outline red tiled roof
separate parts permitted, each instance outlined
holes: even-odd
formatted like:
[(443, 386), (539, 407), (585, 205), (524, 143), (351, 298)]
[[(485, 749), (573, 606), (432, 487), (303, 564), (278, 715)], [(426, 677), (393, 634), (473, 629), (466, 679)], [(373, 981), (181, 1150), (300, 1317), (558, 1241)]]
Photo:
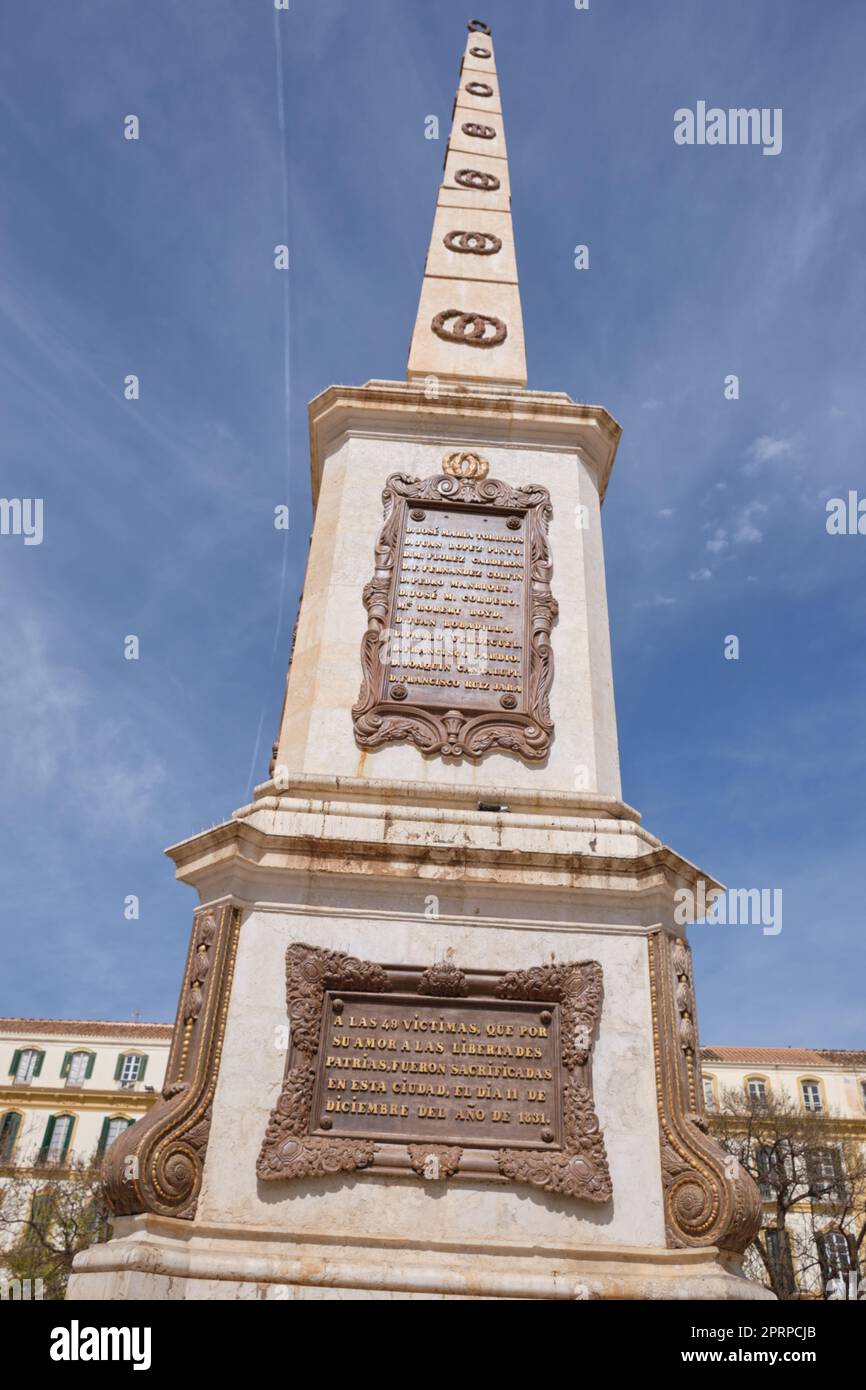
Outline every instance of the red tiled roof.
[(171, 1040), (174, 1025), (149, 1022), (90, 1020), (70, 1020), (17, 1018), (0, 1018), (0, 1034), (5, 1032), (31, 1036), (49, 1034), (73, 1035), (82, 1037), (103, 1036), (127, 1038), (147, 1038), (153, 1040)]
[(703, 1046), (701, 1052), (703, 1061), (752, 1066), (767, 1066), (824, 1067), (838, 1065), (853, 1067), (866, 1067), (866, 1051), (848, 1052), (802, 1048), (759, 1048), (727, 1046)]

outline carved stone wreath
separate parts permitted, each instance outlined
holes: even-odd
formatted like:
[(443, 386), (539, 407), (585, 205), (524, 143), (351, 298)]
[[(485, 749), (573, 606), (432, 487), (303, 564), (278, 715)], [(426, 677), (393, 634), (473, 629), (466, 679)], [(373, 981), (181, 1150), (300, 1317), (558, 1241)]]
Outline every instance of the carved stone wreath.
[(446, 249), (461, 253), (470, 253), (478, 255), (490, 255), (498, 253), (502, 247), (502, 241), (496, 234), (480, 232), (455, 230), (447, 233), (443, 239)]
[(484, 58), (486, 59), (491, 57), (491, 50), (483, 48), (479, 46), (474, 46), (469, 49), (471, 55), (480, 58)]
[(463, 133), (473, 138), (477, 138), (489, 140), (495, 138), (497, 133), (494, 127), (484, 124), (472, 122), (464, 122), (461, 128)]
[[(514, 972), (463, 972), (451, 962), (441, 962), (423, 971), (412, 967), (389, 967), (301, 943), (288, 947), (286, 958), (287, 1005), (291, 1028), (291, 1045), (279, 1100), (271, 1113), (257, 1164), (258, 1177), (266, 1182), (305, 1179), (374, 1168), (392, 1173), (411, 1172), (432, 1180), (455, 1178), (520, 1181), (568, 1198), (608, 1202), (612, 1190), (603, 1137), (594, 1109), (591, 1074), (591, 1053), (603, 997), (602, 967), (595, 961), (552, 964)], [(327, 992), (404, 993), (408, 990), (423, 998), (515, 1001), (558, 1005), (562, 1096), (562, 1144), (556, 1149), (475, 1148), (471, 1152), (458, 1145), (414, 1140), (408, 1144), (311, 1134), (316, 1064)]]
[(497, 191), (501, 185), (500, 179), (492, 173), (466, 168), (457, 171), (455, 175), (455, 184), (478, 191)]
[(494, 95), (494, 91), (493, 87), (486, 83), (478, 81), (470, 81), (466, 86), (466, 91), (475, 96), (485, 98), (490, 98)]
[(431, 322), (432, 331), (443, 340), (480, 348), (490, 348), (500, 345), (507, 336), (507, 325), (499, 318), (478, 313), (464, 313), (456, 309), (448, 309), (437, 314)]
[[(362, 594), (369, 621), (361, 646), (362, 686), (352, 713), (356, 743), (363, 748), (376, 748), (390, 742), (411, 741), (426, 755), (478, 758), (493, 749), (506, 749), (531, 762), (545, 758), (554, 732), (548, 703), (555, 668), (550, 636), (559, 609), (550, 587), (552, 565), (547, 534), (552, 512), (548, 489), (532, 483), (516, 489), (500, 480), (438, 476), (423, 480), (393, 473), (383, 491), (384, 523), (375, 548), (375, 572)], [(394, 686), (387, 699), (387, 664), (381, 659), (393, 621), (401, 541), (407, 509), (419, 502), (467, 503), (469, 507), (507, 509), (517, 525), (522, 519), (527, 529), (526, 599), (528, 610), (525, 627), (528, 635), (524, 674), (524, 708), (492, 710), (488, 707), (451, 709), (414, 700), (394, 708), (394, 694), (407, 698), (406, 688)]]
[(473, 18), (468, 21), (467, 27), (470, 32), (479, 32), (488, 36), (492, 36), (492, 29), (486, 22)]

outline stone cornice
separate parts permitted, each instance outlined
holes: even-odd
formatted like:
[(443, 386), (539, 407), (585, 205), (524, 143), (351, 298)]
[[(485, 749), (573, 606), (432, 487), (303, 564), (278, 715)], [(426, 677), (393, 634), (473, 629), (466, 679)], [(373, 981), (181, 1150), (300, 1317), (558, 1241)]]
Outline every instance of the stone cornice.
[(134, 1110), (147, 1111), (159, 1097), (159, 1091), (149, 1092), (135, 1092), (123, 1090), (74, 1088), (46, 1086), (25, 1086), (3, 1085), (0, 1089), (0, 1109), (5, 1110), (25, 1111), (35, 1109), (59, 1109), (64, 1111), (109, 1110), (121, 1113)]
[(580, 453), (595, 475), (599, 496), (603, 500), (622, 429), (604, 407), (575, 403), (565, 392), (542, 392), (440, 381), (437, 396), (428, 396), (423, 383), (372, 380), (361, 387), (331, 386), (309, 403), (312, 499), (316, 507), (322, 466), (327, 453), (346, 432), (440, 444), (450, 440), (468, 445), (476, 441), (520, 448), (543, 447)]

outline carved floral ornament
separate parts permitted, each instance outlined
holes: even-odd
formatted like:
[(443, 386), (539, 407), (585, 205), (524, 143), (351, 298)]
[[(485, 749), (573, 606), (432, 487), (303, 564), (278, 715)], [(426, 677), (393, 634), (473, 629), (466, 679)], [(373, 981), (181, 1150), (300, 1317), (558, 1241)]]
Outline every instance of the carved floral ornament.
[(479, 191), (496, 191), (501, 187), (501, 181), (497, 176), (489, 172), (465, 168), (457, 170), (455, 177), (455, 184)]
[(432, 321), (431, 327), (436, 336), (446, 341), (479, 348), (491, 348), (499, 345), (507, 338), (507, 325), (497, 317), (452, 309), (447, 309), (437, 314)]
[(490, 140), (495, 138), (497, 133), (494, 127), (484, 124), (473, 122), (464, 122), (461, 127), (462, 132), (468, 136), (475, 138)]
[[(591, 1075), (592, 1042), (598, 1025), (603, 993), (601, 965), (594, 961), (553, 964), (510, 973), (488, 972), (473, 977), (448, 960), (427, 968), (389, 967), (304, 944), (290, 945), (286, 955), (287, 1008), (291, 1025), (291, 1044), (280, 1097), (269, 1119), (257, 1166), (258, 1178), (267, 1181), (289, 1181), (366, 1170), (411, 1173), (436, 1181), (456, 1177), (478, 1180), (523, 1182), (565, 1197), (604, 1203), (612, 1193), (603, 1136), (594, 1109)], [(317, 1121), (312, 1112), (320, 1047), (327, 1034), (327, 1009), (343, 1009), (333, 991), (383, 995), (398, 992), (404, 1009), (407, 995), (428, 1001), (464, 999), (483, 1008), (485, 1001), (539, 1001), (539, 1005), (559, 1009), (560, 1085), (562, 1098), (562, 1141), (558, 1147), (492, 1148), (426, 1140), (376, 1140), (358, 1132), (349, 1138), (311, 1132)]]
[(458, 451), (446, 455), (443, 459), (441, 466), (443, 474), (454, 478), (471, 479), (481, 481), (487, 477), (489, 470), (489, 463), (487, 459), (475, 452), (462, 452)]
[[(362, 686), (352, 711), (356, 744), (372, 750), (392, 742), (409, 741), (427, 755), (477, 758), (494, 749), (506, 749), (531, 762), (547, 756), (553, 733), (549, 702), (554, 670), (551, 631), (559, 610), (550, 588), (552, 567), (547, 535), (552, 513), (548, 489), (532, 483), (516, 488), (495, 479), (463, 476), (435, 476), (424, 481), (401, 474), (390, 475), (383, 493), (384, 522), (375, 547), (375, 572), (362, 593), (369, 621), (361, 645)], [(423, 513), (424, 504), (451, 503), (467, 508), (470, 523), (473, 510), (492, 509), (507, 516), (507, 528), (526, 535), (526, 650), (524, 659), (525, 695), (522, 709), (511, 703), (500, 708), (435, 706), (418, 697), (409, 702), (407, 687), (387, 686), (387, 666), (381, 657), (392, 627), (402, 539), (407, 511)], [(450, 469), (475, 468), (475, 463), (460, 463), (459, 453)]]

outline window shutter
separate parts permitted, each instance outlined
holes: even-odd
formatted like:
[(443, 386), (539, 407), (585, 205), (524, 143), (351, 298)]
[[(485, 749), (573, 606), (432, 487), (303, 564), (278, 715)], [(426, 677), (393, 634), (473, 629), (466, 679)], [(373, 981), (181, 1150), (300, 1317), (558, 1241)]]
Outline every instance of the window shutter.
[(73, 1054), (70, 1052), (65, 1052), (60, 1072), (61, 1078), (67, 1078), (69, 1073)]
[(41, 1153), (46, 1153), (50, 1145), (54, 1130), (56, 1117), (50, 1116), (47, 1123), (41, 1147)]
[(11, 1158), (22, 1118), (21, 1114), (14, 1112), (8, 1112), (3, 1118), (0, 1124), (0, 1162), (8, 1162)]
[(65, 1157), (69, 1148), (74, 1126), (74, 1122), (71, 1117), (64, 1117), (68, 1119), (66, 1131), (61, 1154), (61, 1159)]
[(142, 1055), (141, 1060), (141, 1064), (138, 1077), (139, 1082), (144, 1080), (148, 1059), (146, 1055)]
[(90, 1079), (92, 1075), (95, 1061), (95, 1054), (90, 1052), (88, 1059), (85, 1072), (85, 1079)]
[(14, 1076), (17, 1072), (21, 1056), (21, 1049), (16, 1049), (13, 1054), (13, 1056), (9, 1074)]
[(97, 1156), (101, 1157), (104, 1153), (107, 1145), (108, 1133), (110, 1122), (110, 1117), (106, 1116), (103, 1121), (97, 1148)]
[(125, 1058), (125, 1054), (120, 1054), (117, 1059), (114, 1075), (114, 1079), (118, 1082), (121, 1078)]
[(38, 1077), (41, 1073), (43, 1063), (45, 1054), (42, 1051), (37, 1052), (33, 1073), (33, 1077)]

